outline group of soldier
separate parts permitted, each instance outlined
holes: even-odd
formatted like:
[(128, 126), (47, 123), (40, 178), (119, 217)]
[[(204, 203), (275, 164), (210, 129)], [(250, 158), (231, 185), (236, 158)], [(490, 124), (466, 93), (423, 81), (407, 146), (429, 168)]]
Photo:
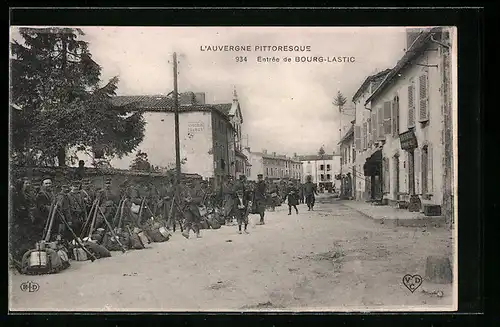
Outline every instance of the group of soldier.
[(220, 207), (221, 223), (230, 224), (236, 219), (239, 234), (248, 233), (248, 218), (250, 214), (259, 215), (260, 219), (257, 225), (265, 225), (265, 209), (273, 210), (287, 199), (290, 215), (293, 207), (298, 214), (297, 204), (307, 202), (310, 211), (314, 205), (315, 186), (309, 181), (304, 184), (293, 182), (286, 184), (278, 184), (264, 180), (260, 174), (257, 181), (248, 181), (243, 175), (235, 181), (231, 175), (226, 177), (220, 188), (215, 189), (210, 181), (190, 179), (181, 181), (177, 190), (175, 181), (169, 180), (159, 185), (136, 185), (126, 182), (121, 185), (118, 191), (111, 189), (111, 179), (106, 179), (103, 186), (97, 188), (87, 179), (76, 179), (70, 184), (63, 185), (56, 191), (51, 178), (43, 178), (39, 186), (33, 184), (29, 178), (19, 179), (12, 189), (13, 198), (11, 216), (11, 254), (18, 258), (43, 237), (47, 230), (49, 214), (56, 202), (61, 214), (55, 219), (53, 236), (65, 242), (69, 242), (86, 231), (89, 213), (93, 209), (101, 213), (95, 222), (94, 228), (114, 228), (118, 223), (116, 219), (120, 208), (120, 226), (141, 227), (148, 218), (153, 216), (165, 221), (168, 229), (175, 231), (177, 224), (181, 229), (182, 235), (188, 238), (191, 230), (199, 237), (202, 218), (200, 208), (204, 207), (213, 211)]

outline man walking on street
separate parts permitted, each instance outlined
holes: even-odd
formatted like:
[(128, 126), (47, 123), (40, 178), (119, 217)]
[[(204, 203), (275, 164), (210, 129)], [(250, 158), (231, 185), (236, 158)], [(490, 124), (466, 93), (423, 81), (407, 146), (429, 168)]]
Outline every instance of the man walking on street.
[(308, 207), (308, 211), (312, 211), (315, 203), (315, 195), (317, 195), (316, 185), (312, 183), (311, 179), (312, 179), (310, 175), (307, 176), (307, 181), (304, 186), (304, 191), (306, 198), (306, 203)]
[(285, 197), (288, 201), (288, 205), (289, 211), (288, 215), (291, 215), (291, 212), (292, 206), (295, 210), (297, 215), (298, 213), (297, 205), (299, 204), (298, 197), (298, 189), (294, 186), (292, 181), (290, 181), (289, 184), (288, 188), (286, 192)]
[(244, 225), (244, 233), (248, 234), (247, 228), (248, 224), (248, 208), (252, 205), (251, 196), (244, 188), (241, 188), (236, 191), (236, 214), (238, 226), (238, 233), (242, 235), (242, 225)]
[(260, 216), (260, 220), (259, 225), (264, 225), (265, 223), (264, 219), (265, 213), (266, 204), (267, 196), (267, 188), (266, 183), (263, 179), (263, 175), (262, 174), (258, 174), (258, 180), (256, 184), (254, 189), (253, 196), (255, 208), (255, 212), (259, 214)]

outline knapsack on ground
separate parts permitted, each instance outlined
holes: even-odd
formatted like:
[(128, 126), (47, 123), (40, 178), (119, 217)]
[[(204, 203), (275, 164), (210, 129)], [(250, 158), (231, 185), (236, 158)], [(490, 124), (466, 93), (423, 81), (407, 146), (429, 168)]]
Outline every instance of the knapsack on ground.
[(63, 248), (59, 248), (57, 249), (46, 247), (44, 242), (38, 242), (35, 249), (27, 251), (23, 256), (21, 263), (22, 264), (21, 273), (28, 275), (36, 275), (57, 273), (70, 267), (67, 251)]

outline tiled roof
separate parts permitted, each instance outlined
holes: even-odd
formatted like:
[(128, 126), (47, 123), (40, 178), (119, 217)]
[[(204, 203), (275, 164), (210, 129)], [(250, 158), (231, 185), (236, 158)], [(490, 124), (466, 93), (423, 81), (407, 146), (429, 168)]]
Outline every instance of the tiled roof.
[(416, 38), (414, 42), (404, 55), (398, 62), (396, 65), (385, 78), (375, 91), (369, 96), (365, 103), (365, 105), (371, 101), (384, 90), (391, 80), (406, 66), (412, 62), (412, 60), (420, 55), (429, 41), (433, 33), (437, 33), (441, 31), (441, 27), (436, 27), (428, 31), (424, 31)]
[(368, 86), (371, 81), (377, 78), (388, 74), (391, 70), (392, 69), (386, 69), (382, 71), (373, 75), (368, 76), (357, 91), (356, 92), (352, 99), (352, 102), (355, 102), (359, 97), (362, 93)]
[(354, 135), (354, 128), (351, 124), (351, 126), (344, 136), (342, 138), (338, 144), (340, 144), (344, 142), (345, 141), (350, 139), (350, 137)]
[[(133, 104), (139, 109), (146, 111), (163, 111), (174, 112), (174, 104), (172, 98), (162, 95), (139, 95), (137, 96), (116, 96), (112, 98), (112, 103), (117, 106), (123, 106)], [(228, 118), (228, 112), (231, 107), (231, 104), (205, 104), (203, 105), (183, 103), (179, 97), (179, 112), (194, 111), (216, 111), (220, 113), (225, 117)]]
[(322, 156), (317, 154), (315, 155), (301, 155), (297, 156), (298, 160), (303, 161), (309, 161), (326, 160), (332, 160), (334, 156), (329, 154), (325, 154)]
[(224, 104), (217, 104), (213, 105), (216, 109), (222, 112), (227, 115), (229, 115), (232, 105), (231, 103), (226, 103)]

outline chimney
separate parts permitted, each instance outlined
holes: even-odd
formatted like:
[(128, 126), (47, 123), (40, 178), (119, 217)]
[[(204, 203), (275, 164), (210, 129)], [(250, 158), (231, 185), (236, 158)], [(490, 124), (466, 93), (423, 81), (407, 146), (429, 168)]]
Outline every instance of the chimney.
[(421, 33), (428, 31), (430, 31), (430, 29), (428, 28), (407, 28), (406, 31), (406, 51), (408, 51), (413, 43)]
[(204, 105), (206, 104), (205, 99), (205, 93), (203, 92), (196, 92), (198, 93), (194, 93), (195, 97), (195, 100), (196, 104), (200, 105)]
[(294, 153), (294, 158), (297, 158), (297, 153)]
[(194, 105), (195, 103), (195, 94), (192, 92), (184, 92), (186, 93), (181, 93), (179, 97), (179, 105), (182, 106), (187, 106)]
[(273, 152), (273, 156), (276, 156), (276, 152)]

